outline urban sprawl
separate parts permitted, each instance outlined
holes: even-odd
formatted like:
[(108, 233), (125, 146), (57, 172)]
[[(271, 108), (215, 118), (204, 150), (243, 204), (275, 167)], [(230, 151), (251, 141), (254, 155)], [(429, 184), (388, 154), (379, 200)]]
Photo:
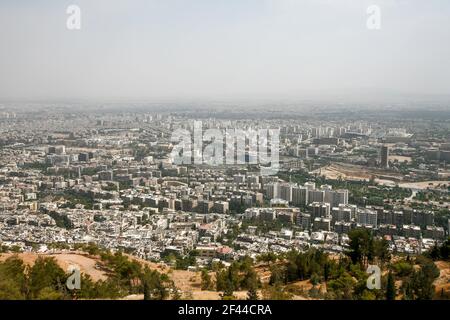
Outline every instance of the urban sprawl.
[[(215, 112), (200, 107), (197, 111), (183, 111), (182, 107), (127, 109), (118, 106), (93, 108), (77, 106), (70, 108), (43, 106), (22, 107), (1, 105), (0, 113), (0, 244), (20, 251), (57, 252), (74, 244), (93, 243), (112, 251), (121, 249), (137, 257), (153, 261), (162, 261), (169, 253), (182, 257), (196, 250), (196, 264), (188, 267), (194, 269), (220, 259), (225, 264), (246, 256), (254, 257), (269, 252), (281, 253), (295, 249), (301, 251), (313, 247), (338, 254), (347, 250), (349, 231), (356, 228), (368, 228), (378, 237), (386, 239), (392, 252), (413, 255), (422, 253), (446, 239), (450, 226), (449, 202), (450, 150), (449, 122), (438, 115), (426, 118), (390, 110), (360, 112), (358, 116), (350, 111), (326, 112), (321, 109), (298, 112), (245, 112), (243, 108), (224, 108)], [(227, 129), (279, 129), (279, 166), (276, 175), (263, 175), (258, 161), (249, 161), (254, 155), (245, 136), (236, 136), (236, 143), (246, 144), (245, 163), (211, 165), (204, 156), (204, 164), (175, 164), (172, 151), (175, 145), (171, 135), (177, 128), (193, 132), (196, 120), (201, 120), (202, 130), (217, 129), (225, 133)]]

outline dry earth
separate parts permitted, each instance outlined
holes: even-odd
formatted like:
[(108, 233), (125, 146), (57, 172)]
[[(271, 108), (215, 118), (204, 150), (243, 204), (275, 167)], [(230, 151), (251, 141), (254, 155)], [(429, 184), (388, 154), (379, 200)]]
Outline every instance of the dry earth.
[[(187, 271), (183, 270), (174, 270), (163, 264), (159, 264), (132, 257), (134, 259), (146, 265), (153, 270), (168, 274), (178, 288), (182, 291), (185, 298), (197, 300), (216, 300), (220, 299), (220, 292), (201, 290), (201, 281), (200, 272)], [(106, 273), (98, 268), (97, 266), (100, 261), (99, 257), (94, 257), (82, 252), (64, 252), (56, 254), (21, 253), (17, 254), (26, 264), (32, 266), (39, 256), (54, 257), (60, 266), (66, 270), (71, 265), (78, 265), (83, 273), (90, 275), (94, 281), (105, 280), (107, 277)], [(440, 296), (442, 288), (449, 297), (450, 293), (450, 262), (437, 261), (436, 264), (440, 271), (440, 277), (434, 281), (436, 288), (436, 293)], [(255, 270), (259, 275), (263, 283), (267, 283), (270, 277), (270, 273), (268, 265), (263, 263), (255, 266)], [(306, 293), (313, 287), (309, 281), (297, 281), (289, 285), (304, 291)], [(247, 291), (239, 291), (234, 293), (238, 299), (246, 299)], [(139, 300), (143, 299), (143, 295), (130, 295), (124, 299), (131, 300)], [(15, 254), (9, 253), (0, 254), (0, 262)], [(307, 298), (300, 295), (294, 295), (293, 300), (303, 300)], [(322, 286), (319, 288), (322, 292), (326, 291), (326, 287)], [(214, 279), (214, 273), (210, 274)]]

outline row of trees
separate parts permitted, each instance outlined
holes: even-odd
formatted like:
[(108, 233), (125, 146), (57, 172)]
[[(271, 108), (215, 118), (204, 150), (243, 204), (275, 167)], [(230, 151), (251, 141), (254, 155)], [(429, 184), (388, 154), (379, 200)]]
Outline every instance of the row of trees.
[(377, 239), (373, 237), (372, 233), (371, 233), (365, 229), (357, 228), (358, 229), (351, 230), (348, 235), (350, 240), (349, 245), (349, 250), (347, 254), (351, 259), (354, 264), (358, 263), (365, 268), (369, 264), (378, 263), (382, 265), (390, 260), (390, 254), (388, 248), (388, 242), (384, 239)]
[(234, 292), (240, 290), (247, 290), (248, 292), (247, 296), (249, 300), (258, 300), (258, 290), (261, 286), (261, 282), (259, 277), (254, 268), (253, 259), (246, 257), (239, 261), (235, 261), (227, 268), (219, 268), (215, 273), (215, 283), (212, 279), (211, 275), (206, 269), (202, 270), (201, 277), (201, 286), (202, 290), (212, 290), (223, 291), (222, 298), (225, 300), (234, 299)]
[(16, 256), (11, 256), (0, 264), (0, 299), (4, 300), (33, 299), (59, 299), (68, 298), (72, 295), (65, 286), (68, 275), (58, 265), (54, 258), (47, 258), (39, 257), (32, 267), (25, 265), (23, 261)]
[(180, 270), (187, 270), (189, 266), (195, 266), (196, 264), (196, 258), (198, 255), (198, 251), (194, 250), (192, 250), (185, 256), (181, 256), (180, 254), (173, 252), (168, 251), (164, 251), (161, 255), (161, 257), (163, 261), (169, 264), (174, 266), (175, 269)]
[[(344, 257), (334, 258), (320, 250), (312, 248), (305, 252), (292, 251), (282, 255), (276, 255), (272, 253), (261, 255), (259, 260), (271, 264), (271, 275), (269, 284), (275, 288), (289, 287), (295, 281), (309, 280), (313, 287), (310, 293), (318, 294), (316, 285), (323, 283), (327, 293), (321, 298), (332, 299), (382, 299), (393, 300), (397, 298), (410, 299), (433, 299), (435, 289), (432, 282), (439, 276), (439, 271), (433, 262), (425, 256), (419, 256), (415, 258), (406, 257), (392, 264), (386, 240), (374, 238), (371, 233), (363, 229), (356, 229), (349, 233), (350, 242), (349, 249)], [(366, 271), (368, 264), (377, 264), (384, 270), (381, 280), (381, 290), (368, 290), (367, 281), (369, 275)], [(441, 246), (434, 251), (439, 252), (439, 259), (448, 252), (448, 240)], [(397, 289), (396, 280), (400, 280), (401, 286)]]
[(108, 279), (111, 279), (118, 284), (116, 293), (120, 296), (131, 294), (144, 294), (144, 300), (157, 300), (168, 299), (171, 293), (173, 298), (179, 299), (178, 290), (170, 279), (167, 274), (162, 274), (155, 270), (152, 270), (147, 266), (135, 260), (133, 260), (119, 251), (113, 254), (108, 251), (101, 251), (100, 256), (103, 263), (103, 268), (108, 274)]
[(81, 273), (81, 289), (67, 290), (66, 281), (70, 275), (61, 268), (53, 257), (38, 257), (33, 266), (28, 266), (17, 256), (12, 256), (0, 263), (0, 300), (35, 299), (53, 300), (64, 299), (76, 299), (80, 298), (87, 299), (120, 298), (130, 294), (144, 294), (144, 299), (166, 299), (170, 297), (174, 299), (179, 299), (179, 292), (167, 275), (150, 269), (139, 262), (131, 259), (120, 252), (112, 253), (90, 246), (91, 251), (99, 253), (103, 270), (107, 273), (107, 279), (94, 282), (89, 275)]
[(418, 269), (414, 268), (409, 276), (402, 279), (402, 283), (401, 292), (400, 292), (405, 300), (428, 300), (432, 299), (435, 295), (435, 287), (433, 284), (434, 280), (438, 277), (440, 273), (439, 270), (432, 261), (422, 256), (420, 256), (415, 259), (414, 263), (420, 267)]
[(433, 260), (449, 260), (450, 258), (450, 238), (448, 238), (441, 246), (435, 245), (426, 255)]

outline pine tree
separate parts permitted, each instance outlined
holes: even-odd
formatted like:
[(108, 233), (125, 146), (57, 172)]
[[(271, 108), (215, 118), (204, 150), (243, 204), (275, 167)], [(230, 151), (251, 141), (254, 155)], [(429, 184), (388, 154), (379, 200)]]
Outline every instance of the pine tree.
[(323, 273), (325, 282), (327, 282), (330, 274), (330, 264), (328, 261), (324, 264)]
[(257, 293), (256, 287), (253, 287), (249, 288), (249, 289), (247, 293), (247, 300), (259, 300), (258, 291)]
[(147, 279), (144, 279), (143, 283), (144, 299), (145, 300), (151, 300), (151, 293), (150, 289), (151, 290), (148, 282)]
[(230, 300), (234, 299), (234, 294), (233, 296), (234, 290), (234, 288), (232, 283), (229, 279), (226, 284), (225, 289), (222, 295), (222, 300)]
[(207, 270), (203, 269), (201, 275), (201, 289), (204, 290), (210, 290), (212, 286), (211, 278)]
[(389, 272), (387, 281), (386, 294), (386, 300), (395, 300), (396, 294), (395, 280), (393, 275), (392, 272)]

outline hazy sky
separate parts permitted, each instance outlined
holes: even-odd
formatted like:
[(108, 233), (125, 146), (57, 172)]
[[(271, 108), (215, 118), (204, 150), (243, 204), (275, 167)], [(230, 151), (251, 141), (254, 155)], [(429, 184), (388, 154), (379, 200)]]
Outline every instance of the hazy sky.
[[(450, 0), (179, 0), (0, 0), (0, 100), (62, 100), (80, 99), (95, 100), (175, 98), (279, 98), (302, 98), (343, 93), (446, 94), (450, 94)], [(81, 7), (82, 30), (69, 32), (66, 27), (66, 9), (71, 3)], [(381, 7), (381, 30), (370, 30), (366, 28), (367, 8), (371, 3)]]

